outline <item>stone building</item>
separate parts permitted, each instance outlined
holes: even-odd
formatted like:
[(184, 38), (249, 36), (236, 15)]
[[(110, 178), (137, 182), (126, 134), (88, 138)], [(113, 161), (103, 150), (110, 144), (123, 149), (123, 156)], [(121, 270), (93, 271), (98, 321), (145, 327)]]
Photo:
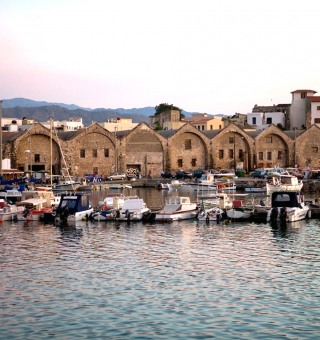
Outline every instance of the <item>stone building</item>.
[(120, 131), (116, 134), (105, 129), (97, 123), (76, 131), (60, 132), (51, 134), (49, 129), (37, 122), (30, 130), (17, 132), (9, 132), (3, 131), (3, 159), (10, 158), (12, 167), (25, 171), (50, 171), (51, 148), (50, 144), (52, 139), (52, 168), (53, 174), (61, 174), (62, 168), (68, 168), (71, 174), (81, 176), (87, 173), (97, 173), (105, 176), (118, 171), (125, 172), (129, 169), (136, 169), (145, 177), (150, 169), (153, 176), (158, 176), (162, 170), (176, 171), (181, 169), (190, 171), (201, 168), (243, 168), (248, 172), (258, 167), (291, 166), (298, 164), (302, 166), (309, 165), (313, 167), (319, 167), (320, 133), (320, 128), (314, 124), (307, 130), (283, 131), (273, 124), (263, 130), (257, 131), (247, 131), (232, 123), (220, 130), (200, 131), (190, 123), (185, 124), (177, 130), (166, 130), (156, 131), (145, 123), (141, 123), (130, 131)]

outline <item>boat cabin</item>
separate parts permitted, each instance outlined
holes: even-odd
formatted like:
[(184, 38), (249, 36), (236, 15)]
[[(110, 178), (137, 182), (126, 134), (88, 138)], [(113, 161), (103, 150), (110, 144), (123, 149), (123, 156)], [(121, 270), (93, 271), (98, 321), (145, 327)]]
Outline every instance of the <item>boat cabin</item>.
[(277, 191), (272, 193), (271, 200), (271, 204), (272, 208), (276, 207), (277, 208), (287, 207), (285, 208), (293, 207), (299, 207), (303, 201), (303, 194), (302, 196), (300, 192), (291, 192)]

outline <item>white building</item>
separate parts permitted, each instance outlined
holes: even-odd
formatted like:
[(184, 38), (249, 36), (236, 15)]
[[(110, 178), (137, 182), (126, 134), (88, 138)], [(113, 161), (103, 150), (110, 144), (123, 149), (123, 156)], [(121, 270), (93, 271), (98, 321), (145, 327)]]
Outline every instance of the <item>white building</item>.
[(137, 123), (133, 123), (131, 118), (112, 118), (103, 123), (99, 123), (102, 127), (111, 132), (122, 131), (131, 130), (137, 126), (139, 124)]
[(258, 130), (262, 130), (269, 126), (271, 124), (277, 125), (280, 124), (284, 127), (285, 125), (285, 113), (281, 112), (256, 112), (252, 113), (248, 113), (247, 116), (247, 123)]
[(317, 124), (320, 128), (320, 96), (310, 96), (312, 97), (308, 97), (308, 98), (310, 105), (310, 125)]
[(307, 126), (306, 117), (306, 116), (308, 109), (308, 98), (310, 101), (310, 97), (313, 97), (315, 93), (318, 93), (316, 91), (310, 90), (296, 90), (292, 92), (291, 91), (292, 96), (292, 100), (290, 110), (290, 129), (298, 128), (299, 129)]

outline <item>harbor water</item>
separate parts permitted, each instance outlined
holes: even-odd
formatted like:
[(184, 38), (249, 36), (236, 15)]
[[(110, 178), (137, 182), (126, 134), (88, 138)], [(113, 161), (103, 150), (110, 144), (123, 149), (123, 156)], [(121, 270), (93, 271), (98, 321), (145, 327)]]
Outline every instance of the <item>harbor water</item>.
[[(21, 222), (5, 223), (0, 224), (0, 302), (1, 323), (0, 328), (0, 339), (233, 339), (319, 339), (320, 330), (320, 220), (311, 219), (284, 226), (272, 226), (262, 223), (220, 223), (200, 224), (193, 220), (168, 223), (81, 222), (77, 224), (63, 227), (33, 222), (26, 224)], [(138, 188), (132, 193), (144, 198), (150, 207), (160, 206), (168, 192)], [(92, 200), (97, 203), (105, 193), (92, 191)]]

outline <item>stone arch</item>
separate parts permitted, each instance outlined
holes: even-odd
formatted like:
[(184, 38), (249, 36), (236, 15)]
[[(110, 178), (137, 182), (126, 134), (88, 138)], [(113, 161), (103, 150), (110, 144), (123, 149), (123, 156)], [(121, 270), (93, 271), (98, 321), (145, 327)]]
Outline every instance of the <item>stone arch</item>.
[(213, 158), (213, 167), (219, 169), (223, 168), (235, 170), (238, 169), (242, 169), (247, 172), (251, 170), (252, 166), (252, 156), (254, 145), (254, 139), (238, 126), (232, 123), (227, 126), (219, 132), (216, 136), (212, 138), (212, 144), (211, 151)]
[(293, 140), (286, 135), (281, 129), (272, 124), (264, 130), (256, 137), (255, 142), (254, 167), (268, 168), (277, 166), (282, 167), (287, 167), (293, 163)]
[(300, 167), (309, 167), (318, 168), (320, 165), (320, 129), (315, 123), (307, 130), (297, 137), (295, 141), (295, 147), (294, 154), (295, 164)]
[(148, 173), (151, 169), (151, 176), (158, 176), (165, 167), (165, 151), (166, 139), (164, 138), (151, 128), (145, 123), (141, 123), (137, 126), (125, 136), (121, 140), (121, 145), (119, 157), (122, 170), (125, 171), (129, 170), (138, 171), (145, 177)]
[(208, 149), (210, 144), (210, 140), (206, 136), (193, 126), (189, 123), (188, 123), (179, 128), (175, 134), (168, 139), (168, 152), (172, 171), (177, 171), (181, 169), (191, 171), (198, 169), (203, 169), (207, 168), (209, 164)]
[(10, 150), (12, 163), (11, 166), (23, 171), (33, 171), (31, 172), (44, 171), (50, 173), (51, 157), (51, 151), (50, 140), (52, 137), (52, 174), (60, 174), (61, 166), (61, 152), (58, 139), (53, 133), (51, 136), (50, 130), (39, 123), (36, 123), (32, 128), (25, 132), (20, 136), (9, 146)]
[(65, 159), (71, 173), (77, 176), (82, 176), (86, 174), (95, 172), (104, 177), (116, 171), (117, 138), (116, 134), (105, 129), (95, 122), (86, 128), (81, 130), (69, 139), (66, 144), (64, 150)]

